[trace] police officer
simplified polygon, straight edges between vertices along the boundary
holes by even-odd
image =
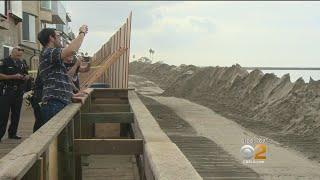
[[[23,49],[17,46],[10,51],[10,56],[0,61],[0,80],[2,84],[0,95],[0,142],[3,137],[6,131],[7,124],[9,116],[11,110],[11,121],[10,126],[8,130],[8,139],[21,139],[21,137],[17,136],[17,131],[20,118],[20,114],[23,100],[24,89],[25,85],[25,81],[30,78],[27,69],[27,65],[21,60],[23,52]]]

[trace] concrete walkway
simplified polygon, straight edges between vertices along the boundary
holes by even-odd
[[[244,145],[243,140],[245,138],[252,138],[257,137],[264,138],[253,133],[245,129],[233,121],[223,117],[214,112],[210,109],[184,99],[172,97],[164,97],[158,96],[161,92],[157,86],[144,78],[135,76],[131,78],[130,86],[135,88],[141,93],[172,109],[175,113],[186,121],[195,129],[199,136],[207,137],[219,145],[240,162],[244,161],[240,154],[240,148]],[[265,179],[311,179],[320,179],[320,165],[305,158],[301,153],[282,147],[276,142],[268,140],[267,144],[267,158],[263,164],[246,164],[259,174],[259,175]],[[148,88],[143,87],[144,83],[148,85]],[[138,79],[140,84],[136,83]]]
[[[250,168],[244,165],[224,150],[221,147],[211,140],[203,136],[199,136],[191,125],[183,119],[176,115],[176,113],[168,107],[159,103],[152,99],[142,95],[140,95],[140,98],[155,119],[158,123],[163,131],[169,136],[170,140],[176,144],[199,174],[204,180],[221,179],[246,179],[244,180],[253,179],[262,179],[259,175]]]

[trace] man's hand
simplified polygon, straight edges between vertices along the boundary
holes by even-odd
[[[13,74],[15,75],[11,75],[10,74],[9,79],[18,80],[23,80],[24,78],[24,76],[20,74]]]
[[[83,104],[84,102],[83,98],[79,97],[72,97],[72,102],[75,103],[79,103]]]
[[[88,88],[84,89],[83,89],[78,92],[79,93],[86,94],[84,95],[89,95]]]
[[[79,28],[79,32],[84,32],[86,35],[88,31],[88,26],[87,25],[83,25]]]
[[[76,58],[75,66],[77,67],[81,65],[81,59],[79,57],[77,60]]]
[[[31,78],[30,75],[25,75],[23,80],[29,80]]]
[[[83,105],[84,101],[84,97],[87,95],[81,92],[77,92],[79,93],[73,94],[72,101],[74,103],[82,103]]]
[[[79,92],[73,95],[73,97],[85,97],[86,95],[87,94],[81,91],[79,91]]]

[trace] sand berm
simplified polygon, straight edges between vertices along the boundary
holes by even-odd
[[[307,83],[301,78],[294,82],[291,82],[289,74],[279,77],[273,74],[264,73],[259,70],[248,71],[237,64],[230,67],[198,67],[191,65],[183,65],[177,66],[160,63],[152,63],[146,62],[134,61],[130,63],[129,74],[142,76],[158,84],[161,88],[165,90],[162,95],[169,96],[181,97],[206,106],[218,113],[235,121],[258,134],[269,137],[285,145],[289,146],[302,152],[311,159],[320,161],[319,153],[320,143],[319,137],[320,133],[320,81],[315,81],[312,79]]]

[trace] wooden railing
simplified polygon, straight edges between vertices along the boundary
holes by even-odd
[[[0,179],[17,180],[15,179],[34,180],[82,180],[82,166],[85,162],[86,156],[93,154],[100,154],[133,155],[136,157],[139,170],[139,175],[141,180],[166,179],[196,180],[201,178],[180,150],[168,137],[161,129],[158,124],[134,92],[129,89],[90,89],[87,97],[83,98],[83,104],[75,103],[68,105],[35,133],[33,134],[0,160]],[[99,133],[95,128],[102,123],[119,123],[119,137],[107,138],[97,138]]]
[[[73,139],[80,134],[75,127],[79,126],[80,118],[80,110],[86,107],[90,98],[86,97],[84,100],[84,105],[78,104],[70,104],[61,111],[42,127],[10,152],[0,160],[0,179],[50,179],[66,179],[62,177],[69,179],[75,179],[73,177],[75,173],[73,168],[74,164],[73,147]]]

